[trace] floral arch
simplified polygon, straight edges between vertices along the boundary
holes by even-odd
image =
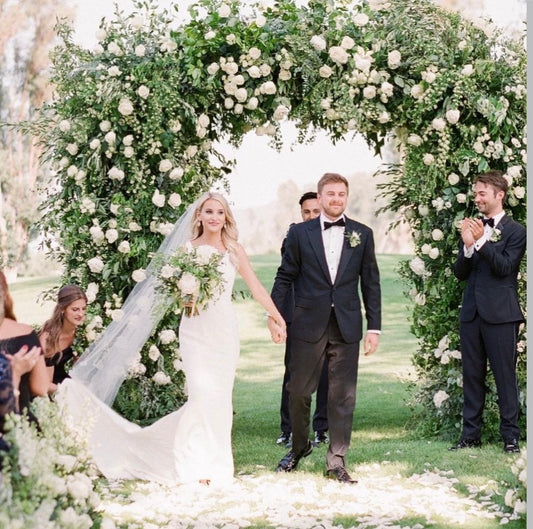
[[[362,134],[377,153],[387,138],[397,142],[400,163],[382,168],[390,177],[381,190],[388,200],[387,208],[412,227],[417,257],[402,264],[400,272],[415,306],[410,320],[420,348],[412,355],[418,378],[413,395],[419,426],[425,433],[455,433],[460,426],[462,392],[457,323],[461,289],[451,272],[458,241],[457,224],[475,211],[471,193],[472,177],[489,167],[504,170],[511,185],[505,209],[519,221],[525,223],[526,105],[526,54],[522,43],[504,39],[489,21],[467,21],[458,14],[441,10],[428,0],[310,0],[304,8],[289,0],[280,0],[267,8],[245,6],[236,1],[201,0],[189,10],[190,20],[177,25],[175,18],[152,2],[135,2],[136,13],[126,16],[118,11],[113,20],[102,22],[96,47],[90,51],[74,45],[69,26],[58,26],[62,41],[53,54],[55,97],[34,127],[46,148],[45,161],[52,162],[59,184],[43,205],[48,248],[64,263],[66,279],[82,284],[91,300],[87,339],[91,341],[114,316],[171,225],[199,194],[213,185],[221,185],[232,164],[217,151],[217,141],[228,141],[238,146],[247,131],[270,135],[274,145],[281,145],[280,123],[289,118],[299,126],[301,142],[322,128],[334,141],[354,131]],[[145,348],[115,404],[128,418],[141,421],[162,415],[177,405],[176,387],[183,384],[175,332],[178,316],[169,313]],[[519,364],[520,384],[525,406],[525,346],[521,335]],[[486,424],[498,425],[494,387],[487,406]],[[525,301],[525,267],[519,284]]]

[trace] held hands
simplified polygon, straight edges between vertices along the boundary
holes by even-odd
[[[267,324],[271,334],[272,341],[275,343],[280,344],[285,342],[287,336],[286,331],[286,327],[285,323],[283,319],[279,320],[268,314],[267,319]]]
[[[461,235],[463,242],[467,248],[472,246],[478,240],[484,235],[484,228],[483,223],[480,219],[474,218],[465,218],[461,224]]]

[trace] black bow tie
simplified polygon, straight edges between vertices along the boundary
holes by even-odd
[[[345,222],[344,218],[340,217],[337,221],[333,222],[324,221],[324,230],[326,230],[332,227],[333,226],[345,226]]]
[[[484,218],[482,219],[483,225],[487,225],[487,223],[490,227],[494,227],[494,218]]]

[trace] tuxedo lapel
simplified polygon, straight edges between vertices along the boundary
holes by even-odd
[[[306,222],[308,228],[307,232],[308,234],[310,245],[313,249],[322,270],[327,279],[331,282],[329,271],[325,255],[325,252],[322,238],[321,227],[318,217],[316,220]]]

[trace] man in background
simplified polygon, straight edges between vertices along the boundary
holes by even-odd
[[[466,284],[459,316],[464,395],[462,436],[458,443],[449,449],[456,450],[480,446],[482,422],[486,388],[485,383],[488,359],[496,382],[500,419],[500,432],[504,443],[503,450],[507,453],[519,452],[519,398],[516,371],[518,329],[524,318],[519,304],[517,281],[520,264],[526,249],[526,228],[507,216],[503,208],[508,184],[501,171],[490,171],[475,178],[474,199],[482,218],[466,218],[462,221],[459,253],[454,268],[455,276]]]
[[[280,413],[281,421],[281,434],[275,443],[291,448],[291,428],[289,412],[289,396],[287,387],[290,377],[288,366],[290,359],[290,324],[294,308],[294,293],[291,288],[280,312],[284,318],[287,325],[287,336],[284,361],[285,370],[282,387]],[[327,416],[327,398],[328,388],[327,367],[325,363],[316,394],[315,412],[313,416],[313,428],[315,436],[314,445],[327,444],[329,440],[327,434],[328,427]],[[301,210],[301,218],[305,222],[316,218],[321,214],[316,192],[306,192],[301,196],[299,203]],[[283,257],[285,247],[285,239],[280,250]]]

